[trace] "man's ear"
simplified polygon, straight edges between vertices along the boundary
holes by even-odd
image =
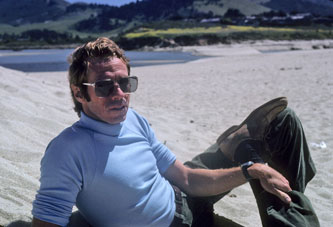
[[[76,100],[81,103],[85,101],[85,99],[81,91],[80,92],[80,88],[72,84],[71,85],[71,89],[73,93]]]

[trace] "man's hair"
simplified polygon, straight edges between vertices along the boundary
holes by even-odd
[[[75,95],[71,88],[72,84],[79,87],[81,93],[86,100],[90,102],[90,98],[87,91],[87,86],[82,85],[82,83],[88,82],[88,73],[89,61],[95,58],[99,58],[116,57],[122,60],[126,65],[129,75],[130,73],[130,69],[129,60],[125,56],[123,50],[119,48],[117,44],[113,41],[109,39],[104,37],[100,37],[94,41],[89,42],[75,49],[71,56],[69,60],[70,61],[69,72],[68,76],[71,93],[72,98],[74,103],[74,109],[77,113],[79,117],[81,116],[82,104],[76,100]]]

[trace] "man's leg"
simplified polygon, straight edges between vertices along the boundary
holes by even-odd
[[[213,207],[214,203],[221,199],[225,195],[230,192],[226,192],[217,196],[203,197],[193,197],[187,196],[187,202],[189,207],[192,213],[193,221],[193,226],[214,226],[214,216]],[[235,166],[235,163],[231,161],[225,156],[223,154],[220,150],[219,146],[215,143],[202,153],[193,158],[192,160],[184,163],[187,166],[191,168],[217,169],[224,168],[230,168]]]
[[[262,105],[250,113],[248,117],[239,125],[236,125],[231,127],[219,136],[216,143],[207,149],[204,153],[200,154],[185,164],[191,168],[200,168],[211,169],[230,168],[239,165],[239,163],[234,161],[234,152],[241,147],[242,142],[251,139],[258,141],[262,141],[267,128],[276,115],[286,108],[287,104],[287,99],[284,97],[279,97],[268,102]],[[201,198],[195,197],[188,197],[188,202],[193,214],[193,223],[200,223],[196,226],[200,226],[201,221],[204,220],[205,226],[211,226],[213,219],[213,204],[229,192],[226,192],[221,195]],[[250,157],[254,157],[252,154]]]
[[[184,164],[189,167],[192,168],[214,169],[229,168],[237,166],[236,163],[228,159],[221,151],[218,145],[216,143],[212,145],[202,153],[196,156],[190,161],[185,162]],[[206,201],[209,198],[212,204],[216,202],[225,195],[229,193],[229,191],[218,196],[206,197],[205,198]]]
[[[250,184],[256,198],[263,226],[319,226],[319,222],[310,202],[307,197],[303,194],[307,183],[314,177],[316,170],[312,159],[310,153],[301,123],[299,119],[291,109],[287,108],[278,115],[272,122],[270,126],[270,130],[265,139],[269,154],[268,164],[285,176],[288,180],[293,191],[288,194],[292,197],[292,202],[290,206],[285,204],[273,195],[265,191],[261,186],[258,180],[252,180]]]
[[[308,226],[319,226],[318,220],[310,202],[303,193],[307,184],[313,177],[316,171],[307,144],[301,123],[297,116],[291,109],[287,108],[279,114],[270,124],[270,131],[265,139],[268,150],[265,158],[269,165],[283,174],[289,181],[294,191],[290,192],[293,202],[290,207],[286,207],[283,202],[273,195],[264,191],[259,182],[255,180],[251,181],[250,183],[256,198],[262,220],[263,226],[275,226],[274,223],[278,226]],[[223,155],[218,145],[214,144],[203,153],[198,155],[191,161],[184,164],[192,168],[205,168],[209,169],[228,168],[238,165],[231,161]],[[193,218],[201,218],[201,211],[204,210],[212,211],[213,204],[229,192],[217,196],[201,198],[189,198],[189,204],[193,211]]]
[[[303,193],[308,182],[314,177],[316,170],[314,163],[311,157],[306,139],[301,122],[293,110],[287,108],[277,116],[277,117],[271,124],[270,130],[265,139],[270,151],[270,160],[267,161],[269,165],[284,175],[289,181],[292,189]]]

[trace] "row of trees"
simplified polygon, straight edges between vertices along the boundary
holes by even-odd
[[[227,22],[238,25],[266,26],[275,26],[282,27],[289,26],[287,27],[294,26],[303,26],[324,25],[329,27],[333,26],[333,17],[327,16],[314,15],[310,13],[300,13],[296,12],[286,13],[282,11],[273,11],[267,12],[253,16],[247,17],[239,12],[237,9],[229,9],[221,20],[222,24]]]
[[[34,42],[38,42],[50,44],[64,44],[83,41],[82,40],[78,35],[74,36],[70,33],[61,33],[54,31],[46,29],[32,29],[34,30],[30,30],[20,33],[22,34],[10,34],[6,33],[0,34],[0,42],[3,44],[20,41]]]
[[[226,13],[221,17],[215,16],[212,12],[204,13],[199,12],[193,9],[189,9],[181,14],[177,13],[178,4],[190,4],[190,0],[187,1],[189,2],[183,1],[176,3],[172,1],[169,2],[169,10],[167,11],[162,7],[160,5],[149,12],[146,11],[147,7],[135,8],[131,8],[134,6],[140,6],[133,3],[127,5],[120,11],[112,7],[107,8],[97,15],[93,15],[88,19],[80,21],[74,26],[76,30],[83,32],[89,31],[92,32],[103,32],[117,29],[137,17],[138,20],[144,22],[164,20],[181,21],[191,20],[192,21],[220,22],[222,24],[246,25],[257,26],[310,26],[320,24],[328,26],[333,26],[333,17],[322,17],[317,15],[313,15],[309,13],[305,14],[298,14],[297,12],[287,13],[280,11],[272,11],[263,13],[252,17],[248,17],[243,14],[237,9],[228,9]],[[139,17],[141,15],[145,15],[145,19]],[[125,11],[127,13],[118,14]]]

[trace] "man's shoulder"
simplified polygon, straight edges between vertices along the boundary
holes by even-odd
[[[65,137],[71,139],[79,139],[82,140],[82,137],[90,136],[92,133],[92,132],[89,128],[83,127],[80,123],[80,121],[78,121],[71,125],[71,126],[64,129],[57,137]],[[81,139],[80,138],[81,136]]]
[[[53,147],[54,145],[63,147],[67,146],[71,147],[82,146],[83,144],[87,144],[88,142],[92,140],[92,132],[86,128],[80,127],[79,122],[75,122],[72,126],[66,128],[55,137],[52,139],[48,146],[49,147],[52,143]]]

